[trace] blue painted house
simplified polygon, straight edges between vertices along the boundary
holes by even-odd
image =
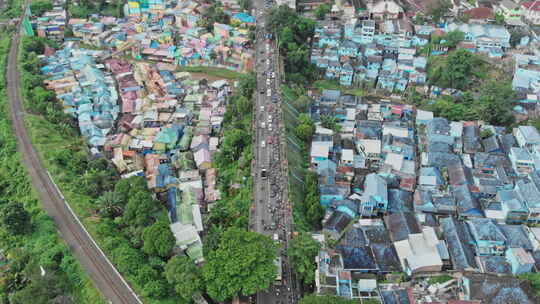
[[[519,224],[524,223],[527,219],[529,212],[527,206],[524,201],[519,192],[513,189],[511,190],[501,190],[497,191],[496,200],[501,203],[501,211],[505,218],[505,222],[511,224]]]
[[[506,27],[501,25],[472,23],[450,23],[443,29],[447,32],[458,30],[464,33],[464,40],[466,41],[475,43],[479,51],[488,51],[493,48],[507,48],[511,47],[510,42],[510,34]]]
[[[528,222],[532,224],[536,224],[540,223],[540,199],[536,197],[536,198],[532,199],[530,198],[526,201],[529,212],[528,219]],[[539,190],[540,188],[540,173],[537,171],[535,171],[530,173],[528,177],[532,182],[537,190]]]
[[[531,254],[521,247],[515,248],[509,248],[506,252],[506,259],[510,265],[513,275],[519,275],[531,272],[535,263],[535,261]]]
[[[362,28],[361,33],[362,37],[361,40],[363,44],[365,44],[373,42],[374,37],[375,33],[375,21],[371,20],[364,20],[362,23]]]
[[[339,54],[337,48],[327,48],[329,49],[325,49],[324,53],[323,58],[328,60],[329,61],[339,61]]]
[[[337,201],[345,199],[342,193],[338,187],[332,186],[319,186],[320,200],[321,205],[325,208],[327,208],[332,201]]]
[[[341,72],[341,66],[339,62],[337,61],[329,61],[327,69],[325,75],[325,77],[330,79],[339,77],[339,76]]]
[[[336,47],[339,45],[341,38],[341,31],[339,30],[327,30],[320,33],[318,45],[319,48],[326,47]]]
[[[506,247],[507,238],[501,230],[495,220],[484,218],[477,218],[466,221],[468,229],[471,234],[472,238],[470,242],[474,247],[477,256],[487,256],[494,255],[499,256],[504,255]]]
[[[345,63],[342,68],[341,70],[340,77],[340,84],[344,86],[351,86],[353,81],[354,71],[354,70],[351,64],[347,63]]]
[[[360,211],[360,215],[369,217],[374,216],[380,213],[384,213],[387,211],[388,203],[388,194],[387,183],[385,179],[375,173],[370,173],[372,174],[367,175],[365,180],[364,187],[364,192],[361,199]]]
[[[350,40],[344,40],[338,47],[338,53],[340,56],[357,57],[359,54],[359,50],[358,45],[354,42]]]

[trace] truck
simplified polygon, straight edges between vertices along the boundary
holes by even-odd
[[[279,286],[280,285],[282,284],[282,260],[280,256],[274,261],[274,262],[277,268],[277,272],[276,279],[274,284]]]

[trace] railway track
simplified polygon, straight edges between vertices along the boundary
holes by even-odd
[[[60,234],[76,256],[79,262],[88,274],[95,286],[107,301],[112,304],[142,304],[142,302],[111,263],[86,230],[78,218],[71,209],[49,174],[42,165],[35,150],[30,141],[27,130],[24,125],[24,111],[21,104],[19,90],[20,86],[17,68],[17,58],[20,36],[20,21],[19,30],[13,38],[8,58],[7,77],[8,98],[10,103],[12,124],[17,140],[17,147],[34,187],[38,192],[42,205],[49,215],[53,219]]]

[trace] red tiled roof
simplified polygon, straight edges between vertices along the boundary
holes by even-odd
[[[440,29],[436,29],[430,34],[433,36],[443,36],[445,34],[444,31],[443,31]]]
[[[493,11],[491,8],[485,7],[477,7],[479,8],[474,8],[466,11],[463,13],[469,15],[471,19],[481,19],[479,20],[486,19],[490,19],[494,18]]]
[[[339,279],[344,280],[351,280],[351,272],[347,271],[340,271],[339,274]]]
[[[521,5],[524,7],[529,10],[536,11],[540,11],[540,1],[532,1],[528,2],[525,2]]]

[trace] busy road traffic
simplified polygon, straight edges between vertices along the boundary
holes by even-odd
[[[265,26],[265,19],[268,12],[274,4],[272,0],[259,0],[254,2],[254,12],[257,20],[256,51],[256,58],[257,90],[255,100],[254,134],[253,169],[253,201],[250,220],[251,229],[270,236],[279,244],[278,260],[277,261],[279,272],[274,285],[268,290],[257,294],[257,303],[272,304],[297,303],[297,298],[294,282],[286,253],[287,244],[290,237],[290,207],[285,193],[287,184],[284,166],[284,158],[282,142],[282,136],[283,128],[281,119],[279,86],[280,82],[279,63],[279,56],[275,39]]]

